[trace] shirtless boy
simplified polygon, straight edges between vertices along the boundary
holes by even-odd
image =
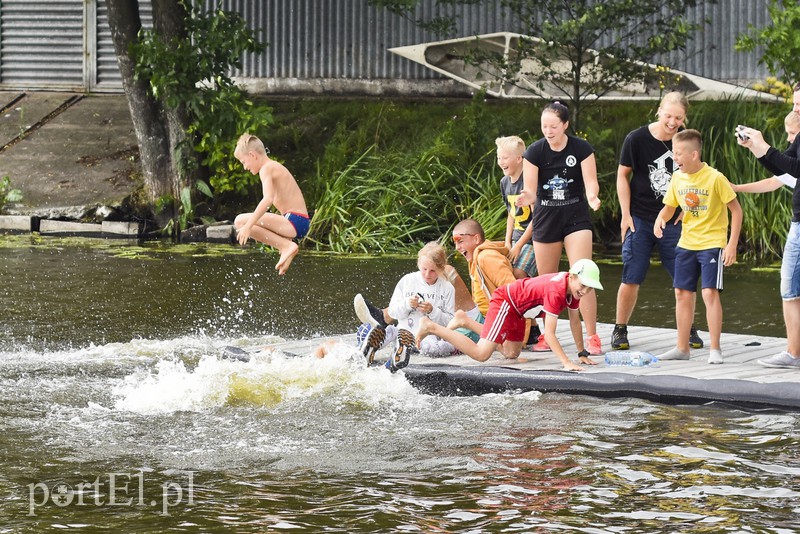
[[[262,186],[263,198],[252,213],[244,213],[237,216],[234,222],[238,242],[243,245],[251,238],[275,248],[280,252],[280,258],[275,267],[280,276],[285,273],[299,250],[297,242],[307,234],[310,224],[310,219],[303,195],[296,181],[290,172],[281,164],[269,157],[262,141],[254,135],[244,134],[238,139],[234,155],[250,173],[259,175]],[[280,215],[267,211],[273,206],[279,211]]]

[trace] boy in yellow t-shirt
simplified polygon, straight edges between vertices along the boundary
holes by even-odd
[[[700,279],[711,343],[708,364],[723,364],[720,340],[722,325],[722,307],[719,293],[723,288],[723,266],[730,266],[736,261],[737,245],[742,223],[742,209],[727,178],[701,160],[702,136],[697,130],[689,129],[676,133],[673,139],[674,162],[679,169],[672,176],[668,190],[663,200],[664,206],[657,217],[654,227],[655,237],[661,238],[665,226],[679,206],[684,212],[683,227],[676,251],[674,285],[676,300],[676,320],[678,337],[676,347],[657,357],[661,360],[688,360],[690,356],[689,335],[693,317],[697,283]],[[730,236],[728,240],[728,220],[726,209],[731,212]]]

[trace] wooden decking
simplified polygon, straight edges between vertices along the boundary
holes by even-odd
[[[471,394],[515,389],[593,395],[603,397],[637,397],[672,403],[692,403],[721,402],[744,406],[800,410],[800,369],[772,369],[758,364],[757,360],[785,350],[786,339],[780,338],[722,333],[721,343],[725,364],[713,365],[707,363],[709,341],[707,332],[700,331],[707,347],[693,350],[689,361],[665,361],[644,367],[606,366],[602,356],[593,357],[600,365],[585,367],[585,372],[565,372],[552,352],[536,353],[524,351],[518,360],[507,360],[496,352],[488,362],[477,362],[464,355],[433,359],[417,355],[403,371],[412,383],[428,392],[444,394]],[[676,334],[674,329],[629,326],[629,338],[632,350],[643,350],[657,355],[675,346]],[[559,336],[568,355],[576,355],[576,349],[569,332],[567,321],[559,321]],[[321,340],[307,340],[299,342],[288,342],[279,348],[302,354],[307,353]],[[609,344],[613,325],[599,323],[598,330],[606,350],[610,350]],[[352,336],[343,336],[343,340],[353,343]]]
[[[644,367],[610,367],[602,363],[597,366],[586,366],[586,373],[606,373],[610,371],[645,376],[672,375],[706,379],[728,379],[747,380],[764,383],[791,381],[797,383],[800,389],[800,372],[789,369],[771,369],[758,364],[757,360],[777,353],[786,349],[786,339],[724,333],[720,337],[725,364],[711,366],[707,363],[709,339],[706,331],[699,334],[707,346],[702,349],[693,349],[689,361],[666,361]],[[445,363],[466,366],[491,364],[526,370],[561,370],[562,366],[553,353],[535,353],[523,351],[519,362],[504,359],[497,351],[489,362],[479,363],[464,355],[437,359],[418,357],[414,360],[414,364],[431,363]],[[676,345],[676,331],[672,329],[629,326],[629,337],[632,350],[646,351],[655,355],[665,352]],[[565,321],[559,321],[559,337],[568,355],[575,355],[577,351]],[[598,333],[603,341],[603,349],[610,351],[610,339],[613,325],[598,324]],[[603,362],[603,356],[596,356],[593,360]]]

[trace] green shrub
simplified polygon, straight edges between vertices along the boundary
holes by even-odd
[[[6,175],[0,181],[0,214],[4,212],[5,208],[8,203],[18,202],[22,200],[22,192],[18,189],[12,188],[10,178]]]
[[[461,218],[474,217],[482,223],[489,239],[503,239],[506,215],[499,191],[501,172],[496,164],[494,139],[499,136],[520,135],[528,144],[538,139],[541,102],[487,100],[478,95],[471,101],[312,101],[275,103],[275,116],[280,127],[270,133],[272,146],[300,181],[310,210],[315,211],[308,243],[320,250],[369,253],[415,252],[427,240],[443,238]],[[773,146],[784,147],[783,118],[789,109],[785,104],[735,101],[691,102],[688,126],[700,130],[704,139],[703,159],[735,182],[749,182],[768,176],[749,151],[737,145],[732,131],[740,123],[759,127]],[[621,145],[628,131],[654,120],[657,102],[613,101],[595,107],[584,116],[584,132],[577,132],[591,143],[596,152],[602,207],[593,216],[597,244],[619,242],[619,208],[616,193],[616,173]],[[790,200],[785,190],[768,194],[739,196],[744,212],[741,259],[770,262],[779,256],[790,217]]]
[[[243,194],[259,179],[243,169],[233,155],[236,139],[245,132],[264,137],[272,120],[271,109],[263,104],[256,104],[244,91],[234,84],[231,75],[232,68],[241,68],[242,57],[247,53],[264,51],[265,47],[241,15],[218,8],[207,11],[197,5],[188,5],[189,15],[186,21],[187,39],[166,40],[154,30],[144,30],[133,54],[136,60],[136,76],[149,80],[153,97],[162,98],[168,107],[185,109],[189,119],[187,146],[181,146],[180,151],[195,151],[201,153],[200,164],[208,169],[210,184],[217,194],[232,191]],[[194,158],[184,157],[180,163],[187,168],[197,164]],[[204,43],[201,48],[195,43]]]

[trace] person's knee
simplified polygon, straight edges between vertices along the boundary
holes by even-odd
[[[241,228],[246,222],[248,218],[249,217],[245,214],[241,214],[237,215],[234,221],[234,227],[237,229]]]
[[[488,360],[492,355],[497,348],[496,344],[491,342],[487,339],[481,338],[477,344],[474,354],[474,359],[482,362]]]
[[[675,288],[675,292],[676,300],[680,302],[693,301],[695,297],[695,292],[684,289],[679,288]]]
[[[796,319],[800,318],[800,297],[795,299],[789,299],[791,300],[784,299],[782,302],[782,307],[785,315],[791,318]]]
[[[719,290],[712,288],[703,288],[702,293],[703,301],[706,303],[714,303],[719,301],[720,295]]]
[[[627,294],[638,294],[639,289],[641,284],[634,283],[622,282],[620,285],[620,292]]]

